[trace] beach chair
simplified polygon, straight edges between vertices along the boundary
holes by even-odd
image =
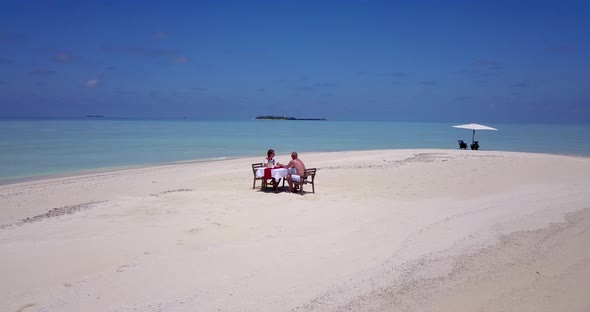
[[[303,185],[306,184],[311,184],[312,186],[312,193],[315,193],[315,177],[317,170],[317,168],[310,168],[305,170],[304,176],[302,178],[300,182],[297,182],[293,181],[293,183],[296,190],[298,188],[301,193],[303,193]]]
[[[470,145],[472,151],[473,150],[478,150],[479,148],[479,146],[478,141],[475,141]]]
[[[465,149],[466,151],[467,147],[467,144],[462,140],[458,140],[458,142],[460,149]]]
[[[252,189],[254,189],[255,188],[256,180],[261,180],[262,185],[261,188],[263,190],[266,185],[266,180],[262,177],[257,177],[256,175],[257,169],[263,167],[263,163],[254,163],[256,164],[252,164],[253,178],[253,185]]]

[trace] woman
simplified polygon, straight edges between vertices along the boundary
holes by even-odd
[[[274,157],[275,153],[273,149],[269,149],[267,152],[267,156],[263,161],[263,166],[266,167],[272,167],[279,166],[279,163],[275,161]]]
[[[267,156],[263,161],[263,166],[266,167],[272,168],[281,165],[274,159],[275,153],[273,149],[269,149],[267,152]],[[278,182],[280,181],[276,181],[273,177],[271,182],[276,193],[277,191],[278,193]]]

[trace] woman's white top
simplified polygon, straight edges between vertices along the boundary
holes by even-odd
[[[264,158],[263,163],[265,167],[267,167],[271,165],[274,167],[276,163],[274,159],[274,158],[270,160],[269,160],[266,158]]]

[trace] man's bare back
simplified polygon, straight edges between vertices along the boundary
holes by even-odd
[[[294,159],[290,161],[289,166],[296,169],[296,174],[300,176],[303,176],[306,168],[305,167],[304,163],[299,159]]]
[[[300,181],[303,177],[305,173],[305,169],[306,169],[304,164],[299,158],[298,160],[298,155],[296,152],[292,152],[291,156],[292,160],[288,163],[287,168],[295,168],[296,172],[296,175],[300,177],[295,181]],[[288,175],[287,178],[289,185],[289,191],[293,193],[293,186],[292,179],[291,175]]]

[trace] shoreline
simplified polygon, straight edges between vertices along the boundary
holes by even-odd
[[[249,164],[261,161],[258,157],[158,166],[0,186],[0,249],[4,264],[1,268],[0,299],[10,311],[25,307],[46,311],[162,310],[173,311],[194,311],[196,307],[206,311],[372,311],[443,311],[504,310],[537,311],[567,304],[571,311],[583,311],[590,301],[580,290],[590,288],[590,252],[585,246],[590,234],[586,229],[590,226],[589,158],[515,152],[412,149],[309,153],[299,154],[306,166],[318,168],[314,195],[309,186],[303,195],[260,190],[260,182],[252,189],[253,175]],[[549,306],[543,298],[552,298]]]
[[[233,157],[223,157],[200,159],[184,160],[171,162],[153,163],[149,164],[129,165],[97,168],[91,169],[77,170],[60,173],[46,175],[30,176],[18,178],[0,178],[0,187],[23,183],[36,182],[41,182],[47,180],[67,178],[71,178],[89,175],[95,175],[115,173],[122,171],[145,169],[170,166],[200,163],[213,163],[221,161],[245,159],[251,159],[259,156],[242,155]],[[315,154],[334,153],[382,151],[406,151],[410,150],[417,151],[455,151],[458,149],[421,149],[380,149],[358,150],[324,151],[302,152],[306,154]],[[463,152],[476,152],[474,153],[485,152],[512,153],[518,154],[521,153],[525,154],[540,155],[559,156],[579,158],[590,158],[590,155],[565,154],[537,152],[505,151],[499,150],[490,150],[474,151],[468,150]]]
[[[216,158],[198,159],[181,161],[134,165],[122,166],[107,167],[91,169],[68,171],[68,172],[36,176],[30,176],[19,178],[12,178],[0,179],[0,187],[15,184],[41,181],[54,179],[67,178],[71,178],[89,175],[95,175],[112,173],[116,173],[122,171],[144,169],[161,167],[179,165],[199,163],[212,163],[220,161],[231,160],[236,159],[247,158],[249,157],[224,157],[220,158]]]

